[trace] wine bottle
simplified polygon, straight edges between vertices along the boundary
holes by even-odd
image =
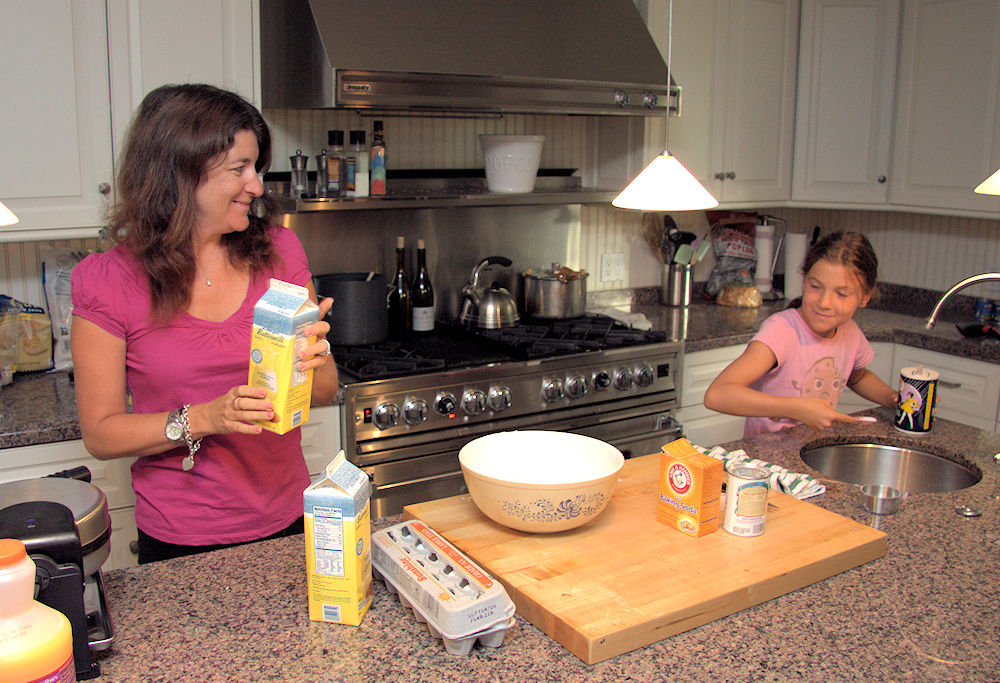
[[[434,295],[430,277],[426,265],[426,252],[424,240],[417,240],[417,270],[411,287],[412,303],[412,328],[414,332],[424,333],[432,331],[435,323],[434,314]]]
[[[388,312],[389,334],[396,339],[404,338],[409,332],[411,325],[411,306],[410,291],[405,270],[405,240],[401,235],[397,238],[396,257],[396,270],[388,297]]]

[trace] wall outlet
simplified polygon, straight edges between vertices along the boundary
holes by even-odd
[[[602,254],[601,267],[601,282],[624,281],[625,277],[625,253]]]

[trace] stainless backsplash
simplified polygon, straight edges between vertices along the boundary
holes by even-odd
[[[521,301],[521,275],[526,269],[548,266],[555,262],[574,268],[580,268],[580,205],[473,207],[316,212],[284,215],[281,222],[297,233],[305,247],[312,272],[316,275],[337,272],[382,272],[390,281],[395,269],[395,248],[397,235],[406,239],[408,276],[412,278],[415,268],[417,239],[426,240],[428,265],[434,288],[438,319],[458,320],[462,303],[461,289],[468,282],[476,264],[488,256],[499,255],[512,259],[513,263],[507,270],[494,265],[483,285],[497,280]]]

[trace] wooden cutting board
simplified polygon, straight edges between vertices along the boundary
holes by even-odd
[[[517,612],[589,665],[655,642],[798,589],[885,555],[887,535],[870,527],[772,490],[764,535],[750,538],[736,537],[721,529],[702,538],[691,538],[656,521],[659,454],[627,459],[609,506],[595,520],[575,529],[554,534],[527,534],[509,529],[483,516],[467,494],[405,507],[404,518],[424,521],[502,582],[517,607]]]

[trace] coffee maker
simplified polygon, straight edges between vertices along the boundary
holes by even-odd
[[[38,601],[62,612],[70,622],[73,634],[73,652],[77,680],[86,680],[100,676],[100,667],[90,653],[108,649],[113,639],[113,629],[108,611],[100,568],[110,554],[111,521],[104,492],[89,483],[90,473],[85,467],[55,476],[0,484],[0,538],[15,538],[21,540],[36,566],[35,597]],[[84,479],[69,478],[77,475]]]

